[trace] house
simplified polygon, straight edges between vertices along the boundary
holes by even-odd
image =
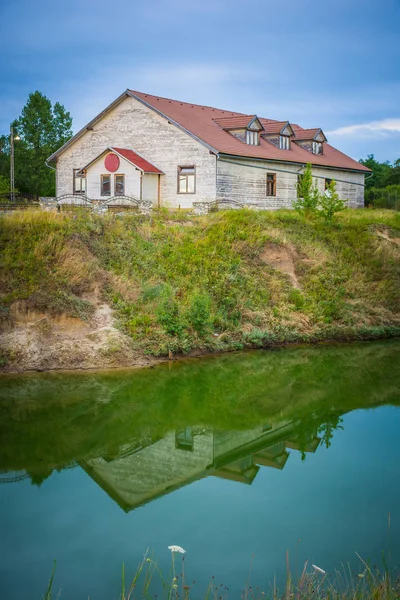
[[[314,453],[320,441],[315,431],[308,432],[301,442],[297,441],[299,422],[283,422],[241,431],[215,431],[198,427],[186,427],[181,430],[168,432],[162,439],[148,440],[137,440],[119,449],[114,456],[105,456],[88,459],[79,464],[91,478],[124,510],[128,512],[201,479],[211,476],[251,485],[261,466],[282,470],[289,456],[288,447]]]
[[[68,195],[79,198],[87,196],[90,200],[112,205],[121,196],[147,201],[156,206],[189,208],[210,202],[237,203],[263,209],[290,208],[297,195],[298,179],[307,163],[312,163],[314,179],[320,191],[324,191],[332,178],[336,180],[338,195],[352,207],[362,207],[364,203],[364,179],[370,170],[331,146],[320,128],[306,129],[288,121],[280,121],[168,99],[131,90],[127,90],[114,101],[48,159],[56,168],[57,197]]]

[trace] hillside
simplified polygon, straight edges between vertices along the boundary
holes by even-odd
[[[87,213],[77,214],[33,212],[5,215],[0,218],[0,248],[1,258],[0,295],[1,369],[8,371],[109,367],[150,364],[161,357],[227,351],[249,347],[266,347],[284,343],[387,337],[400,334],[400,215],[390,211],[343,211],[336,224],[326,225],[319,221],[307,220],[292,211],[264,212],[242,210],[217,212],[203,217],[193,217],[188,214],[160,212],[150,217],[135,215],[101,217]]]

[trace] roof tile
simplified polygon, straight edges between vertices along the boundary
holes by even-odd
[[[292,144],[289,150],[281,149],[261,138],[259,146],[248,145],[242,142],[219,126],[216,120],[227,116],[228,111],[210,107],[182,102],[129,90],[132,95],[160,112],[195,136],[217,152],[236,156],[274,161],[283,161],[304,164],[310,162],[315,165],[335,167],[345,169],[369,172],[368,168],[336,149],[328,143],[324,143],[324,155],[314,155],[297,144]],[[269,119],[258,118],[265,129],[272,123],[282,123]],[[297,138],[298,132],[305,131],[300,126],[291,124]],[[250,116],[237,112],[228,112],[233,117],[246,117]]]

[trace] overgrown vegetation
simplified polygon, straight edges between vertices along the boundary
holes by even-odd
[[[70,114],[63,105],[56,101],[53,106],[49,98],[38,91],[30,94],[18,118],[13,121],[14,136],[19,138],[14,142],[15,162],[15,185],[18,190],[32,197],[55,195],[55,171],[46,165],[46,159],[72,136],[72,119]],[[0,175],[3,179],[3,184],[0,180],[0,200],[2,195],[1,189],[7,186],[9,195],[10,189],[10,137],[8,133],[0,136]]]
[[[99,217],[88,213],[63,214],[30,212],[2,216],[0,223],[1,274],[0,279],[1,316],[5,319],[13,302],[20,300],[31,310],[89,318],[94,307],[87,297],[95,290],[112,305],[121,328],[131,337],[133,346],[140,352],[161,356],[194,350],[217,351],[267,346],[275,343],[388,336],[400,333],[400,263],[399,259],[400,219],[396,213],[389,211],[342,211],[333,224],[321,219],[307,219],[293,211],[257,212],[244,209],[214,213],[204,217],[158,212],[149,217],[137,215]]]
[[[317,182],[313,183],[312,170],[312,165],[308,163],[303,174],[300,176],[297,193],[297,199],[292,203],[295,210],[309,219],[320,217],[327,223],[331,223],[334,219],[336,214],[345,208],[345,202],[339,198],[336,188],[336,183],[332,178],[326,190],[321,194],[318,189]]]
[[[265,590],[251,581],[253,557],[251,558],[249,572],[240,595],[240,600],[288,600],[292,598],[296,600],[392,600],[400,598],[400,576],[389,571],[384,561],[383,573],[375,565],[372,569],[360,556],[360,572],[352,572],[350,567],[335,571],[332,577],[319,567],[305,563],[301,576],[296,581],[289,569],[289,557],[287,552],[286,560],[287,570],[285,589],[280,591],[275,580]],[[170,546],[172,554],[172,567],[170,575],[164,574],[156,561],[147,551],[139,564],[131,581],[127,584],[124,563],[122,563],[120,600],[149,599],[156,597],[167,600],[188,600],[192,598],[203,598],[207,600],[227,600],[231,595],[229,587],[222,583],[218,583],[214,576],[204,591],[199,590],[195,581],[191,582],[185,574],[185,557],[186,551],[179,546]],[[44,600],[51,600],[54,576],[54,567],[44,596]]]
[[[365,184],[365,205],[375,208],[385,208],[389,209],[400,210],[400,159],[395,160],[392,165],[389,161],[381,162],[377,161],[372,153],[365,159],[361,159],[360,162],[372,170],[372,175],[366,177]]]

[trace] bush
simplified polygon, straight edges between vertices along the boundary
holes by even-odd
[[[336,190],[336,182],[332,179],[329,184],[329,185],[324,194],[320,195],[318,204],[320,209],[320,214],[325,221],[326,222],[331,222],[334,218],[336,213],[344,209],[345,205],[344,201],[340,199]]]
[[[400,185],[390,185],[383,188],[375,188],[375,187],[365,190],[365,202],[367,206],[374,208],[385,208],[400,211]]]
[[[312,165],[308,163],[304,172],[299,178],[297,189],[298,198],[293,203],[293,208],[307,217],[309,217],[316,213],[318,207],[319,195],[316,185],[313,185],[312,174]]]
[[[179,306],[172,294],[164,297],[157,310],[157,321],[169,335],[178,336],[182,333],[183,327],[180,314]]]
[[[203,335],[210,328],[211,320],[211,313],[210,309],[211,303],[209,296],[206,294],[197,293],[192,300],[188,312],[188,319],[192,327],[199,335]]]

